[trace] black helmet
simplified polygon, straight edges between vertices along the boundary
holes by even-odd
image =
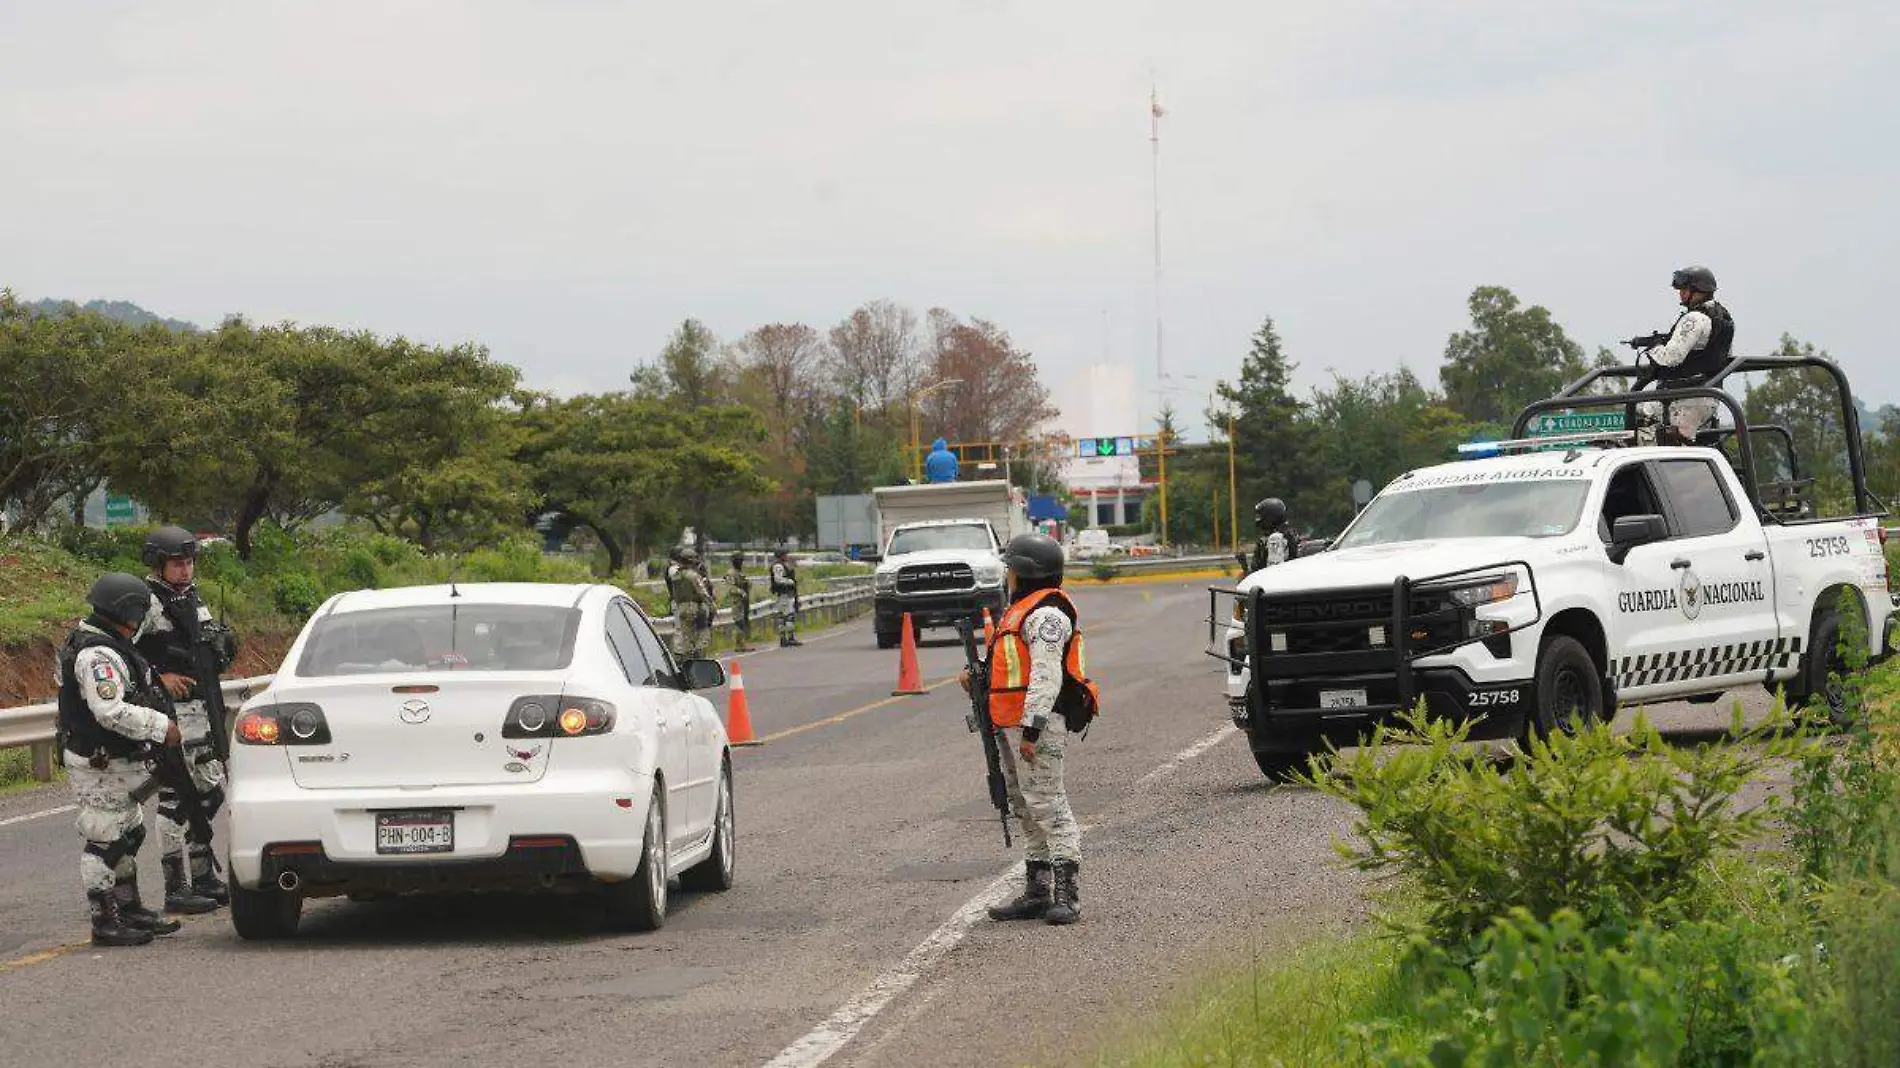
[[[743,552],[734,552],[730,558],[732,566],[736,569],[742,569],[744,565],[745,557]]]
[[[1063,573],[1065,558],[1061,546],[1051,537],[1038,533],[1025,533],[1012,538],[1001,553],[1003,563],[1021,579],[1038,580],[1060,577]]]
[[[92,585],[87,596],[88,602],[101,618],[130,627],[138,627],[146,617],[153,595],[144,580],[130,574],[116,572],[103,575]]]
[[[1705,266],[1689,266],[1677,270],[1672,274],[1671,287],[1675,289],[1687,289],[1712,295],[1716,292],[1717,284],[1713,272]]]
[[[1285,522],[1287,515],[1287,509],[1283,500],[1271,497],[1262,500],[1255,505],[1255,516],[1258,524],[1266,526],[1277,526]]]
[[[191,532],[177,526],[162,526],[152,530],[148,535],[141,552],[142,563],[155,571],[170,559],[183,558],[195,560],[199,554],[199,543]]]

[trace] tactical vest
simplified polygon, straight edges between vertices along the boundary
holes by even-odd
[[[677,564],[669,577],[669,593],[676,605],[699,604],[705,600],[705,592],[700,582],[698,574],[691,568]]]
[[[989,714],[996,727],[1018,727],[1023,722],[1030,671],[1030,649],[1021,632],[1030,614],[1051,600],[1075,625],[1063,659],[1064,678],[1057,705],[1071,730],[1080,730],[1099,711],[1100,691],[1087,677],[1085,643],[1073,604],[1060,588],[1048,588],[1031,592],[1011,605],[997,624],[989,647]]]
[[[167,583],[148,579],[147,584],[172,628],[170,632],[149,632],[138,644],[138,649],[159,672],[185,675],[201,682],[202,659],[199,654],[199,647],[203,638],[199,612],[201,602],[194,587],[181,593]]]
[[[76,629],[59,652],[58,664],[61,683],[58,698],[59,722],[65,748],[80,755],[89,757],[102,750],[110,757],[129,759],[139,755],[145,743],[124,736],[105,728],[94,715],[80,687],[95,685],[97,680],[76,678],[75,663],[79,653],[88,648],[102,646],[109,648],[125,663],[130,677],[115,680],[123,689],[121,696],[126,702],[162,711],[170,708],[164,692],[157,682],[150,666],[131,644],[117,636]]]
[[[795,594],[798,590],[795,567],[789,563],[775,563],[770,574],[770,584],[773,594]],[[783,574],[783,580],[779,577]]]
[[[1703,346],[1695,350],[1678,366],[1671,368],[1659,368],[1659,379],[1666,389],[1705,385],[1730,362],[1735,322],[1726,308],[1713,300],[1684,309],[1683,316],[1696,312],[1704,313],[1711,321],[1711,332]]]

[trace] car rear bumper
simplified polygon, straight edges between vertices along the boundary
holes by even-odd
[[[554,773],[536,783],[416,789],[395,788],[307,790],[287,781],[234,779],[230,807],[229,856],[233,879],[245,887],[271,886],[284,870],[298,870],[309,894],[342,893],[357,888],[385,889],[378,882],[422,880],[438,888],[475,888],[545,875],[586,874],[611,881],[631,877],[639,865],[652,778],[624,770]],[[443,854],[378,854],[376,813],[443,809],[454,814],[454,849]],[[549,843],[556,838],[570,844],[557,847]]]

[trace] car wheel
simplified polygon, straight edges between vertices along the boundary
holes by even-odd
[[[723,762],[714,825],[713,849],[708,858],[683,874],[682,883],[684,888],[697,891],[723,892],[733,887],[736,859],[736,822],[730,762]]]
[[[1817,615],[1812,626],[1808,651],[1802,662],[1802,671],[1786,700],[1792,709],[1806,704],[1811,710],[1808,719],[1824,712],[1827,722],[1835,726],[1848,726],[1851,712],[1847,707],[1844,679],[1850,668],[1840,648],[1841,617],[1837,608],[1829,608]]]
[[[233,881],[230,886],[230,916],[234,929],[241,939],[253,941],[288,939],[296,935],[303,904],[303,895],[273,886],[255,890],[247,889]]]
[[[607,909],[606,924],[614,930],[651,931],[660,928],[665,922],[668,889],[666,832],[662,789],[656,781],[649,805],[642,847],[642,860],[632,878],[606,885],[604,889]]]
[[[1252,754],[1257,765],[1262,773],[1269,781],[1277,783],[1291,783],[1308,768],[1308,754],[1300,752],[1265,752],[1253,749]]]
[[[888,649],[896,647],[899,643],[901,638],[899,631],[881,631],[876,632],[876,641],[878,649]]]
[[[1526,726],[1526,735],[1536,738],[1547,738],[1557,731],[1572,735],[1587,722],[1605,719],[1602,676],[1594,661],[1580,642],[1567,635],[1557,635],[1546,641],[1540,650],[1537,664],[1535,701]]]

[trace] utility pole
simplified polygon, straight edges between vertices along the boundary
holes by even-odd
[[[1158,90],[1151,76],[1151,98],[1150,105],[1151,127],[1151,174],[1153,209],[1153,280],[1155,315],[1155,351],[1158,383],[1166,379],[1164,358],[1162,305],[1161,300],[1161,208],[1159,186],[1159,123],[1165,113],[1158,101]]]
[[[1229,531],[1232,538],[1234,551],[1238,551],[1237,484],[1235,425],[1231,407],[1227,413],[1227,426],[1230,484],[1230,520]]]

